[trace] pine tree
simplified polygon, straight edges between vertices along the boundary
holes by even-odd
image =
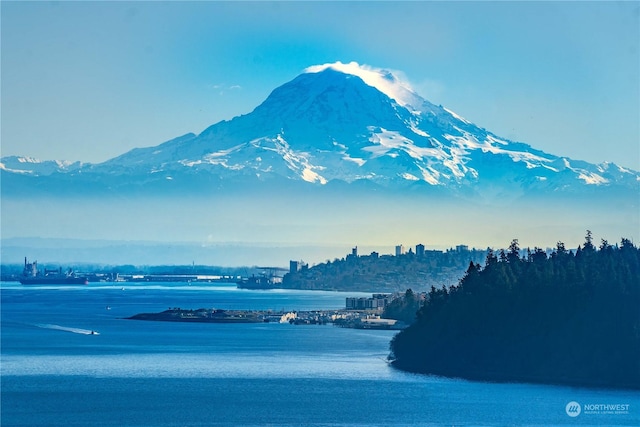
[[[446,290],[432,287],[428,300],[419,312],[418,319],[411,327],[396,335],[391,344],[394,366],[413,371],[496,381],[526,381],[640,388],[640,251],[627,239],[622,239],[620,246],[611,246],[604,239],[597,250],[593,245],[593,237],[588,230],[584,247],[572,253],[560,241],[549,258],[541,248],[529,251],[525,261],[520,258],[517,240],[512,241],[507,253],[501,251],[498,259],[489,251],[484,268],[471,262],[459,285]]]

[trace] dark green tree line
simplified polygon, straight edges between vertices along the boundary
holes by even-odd
[[[568,251],[560,241],[550,256],[538,248],[522,250],[517,240],[497,255],[489,250],[484,267],[471,263],[459,285],[441,289],[432,288],[427,301],[417,313],[417,321],[410,327],[396,335],[391,344],[393,364],[399,368],[411,371],[492,381],[518,381],[640,388],[640,250],[626,238],[614,247],[604,240],[596,249],[591,232],[587,232],[585,243],[574,252]]]
[[[403,295],[390,302],[384,309],[382,316],[383,318],[399,320],[407,324],[410,324],[414,322],[416,318],[416,314],[421,306],[421,301],[419,295],[415,294],[411,289],[407,289]]]

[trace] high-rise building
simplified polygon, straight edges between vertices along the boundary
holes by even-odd
[[[298,261],[290,260],[290,274],[295,274],[298,270]]]
[[[417,256],[424,256],[425,254],[425,246],[422,244],[418,244],[417,243],[415,252]]]
[[[398,256],[403,255],[405,252],[404,246],[401,244],[402,245],[397,245],[395,248],[395,255]]]

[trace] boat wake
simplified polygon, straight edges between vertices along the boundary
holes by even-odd
[[[59,325],[51,324],[36,324],[37,327],[45,329],[50,329],[86,335],[100,335],[97,331],[78,328],[67,327]]]

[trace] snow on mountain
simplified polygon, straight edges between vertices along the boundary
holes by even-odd
[[[37,176],[46,176],[57,172],[64,173],[74,171],[81,168],[84,165],[80,162],[62,161],[52,160],[44,161],[30,157],[12,156],[7,156],[0,159],[0,170],[11,172],[18,174]]]
[[[375,88],[395,101],[400,105],[410,110],[416,114],[420,114],[420,106],[423,104],[424,100],[414,92],[410,85],[397,77],[396,76],[400,72],[373,68],[365,65],[360,65],[355,62],[345,64],[339,62],[313,66],[306,68],[304,73],[316,73],[331,69],[346,74],[357,76],[365,83],[370,86]]]
[[[571,191],[587,187],[618,186],[638,188],[640,173],[609,163],[596,165],[546,153],[525,144],[501,138],[477,126],[444,107],[435,105],[420,97],[398,73],[357,64],[337,62],[309,67],[293,80],[277,88],[251,113],[214,124],[198,135],[188,134],[149,148],[138,148],[101,164],[92,165],[29,162],[23,158],[2,158],[2,171],[36,175],[48,175],[54,172],[82,172],[82,176],[108,176],[157,177],[172,180],[204,174],[231,182],[239,177],[261,180],[275,177],[321,185],[334,181],[352,182],[366,180],[387,186],[410,185],[418,182],[455,191],[461,188],[479,189],[499,186],[524,192],[531,190]]]

